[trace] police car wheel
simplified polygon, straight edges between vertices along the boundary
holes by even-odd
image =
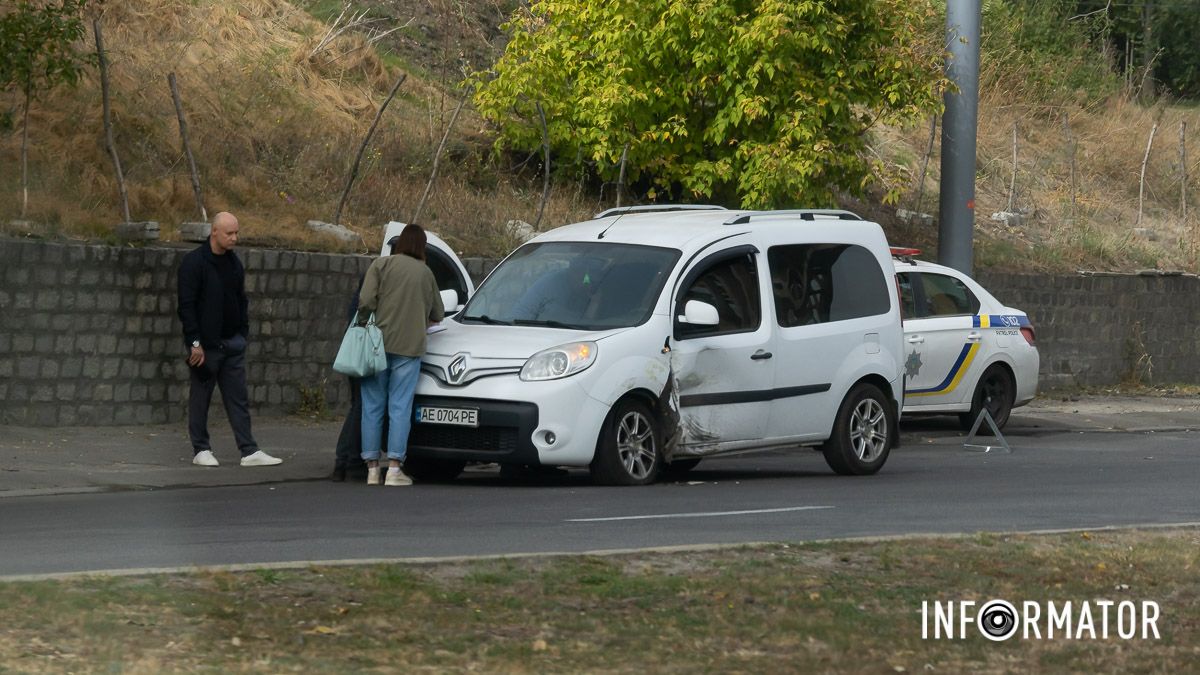
[[[605,422],[590,469],[593,482],[604,485],[643,485],[655,482],[662,466],[660,425],[658,419],[647,406],[634,399],[624,399],[615,404]]]
[[[852,388],[843,401],[836,418],[831,436],[821,447],[826,462],[836,473],[844,475],[867,475],[876,473],[885,463],[891,448],[892,429],[895,424],[894,407],[878,387],[864,382]]]
[[[982,411],[986,407],[998,429],[1003,429],[1009,419],[1015,398],[1015,384],[1012,377],[1004,366],[992,365],[983,373],[974,392],[970,412],[959,416],[960,427],[965,431],[970,431]],[[978,430],[979,434],[990,435],[992,429],[983,423]]]

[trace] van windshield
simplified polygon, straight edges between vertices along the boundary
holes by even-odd
[[[597,242],[549,242],[523,246],[512,254],[489,276],[458,317],[460,322],[514,325],[530,325],[587,330],[598,330],[639,325],[648,319],[665,282],[680,255],[680,251],[666,248]]]

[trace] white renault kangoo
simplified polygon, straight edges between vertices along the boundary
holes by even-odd
[[[487,278],[462,309],[429,338],[417,391],[406,469],[418,480],[450,480],[470,462],[559,467],[588,467],[597,484],[650,484],[665,470],[681,473],[708,456],[738,451],[819,446],[832,470],[842,474],[873,474],[883,466],[895,441],[903,393],[902,329],[893,261],[882,228],[849,212],[828,210],[732,211],[718,207],[690,205],[619,208],[600,213],[594,219],[548,231],[516,249]]]

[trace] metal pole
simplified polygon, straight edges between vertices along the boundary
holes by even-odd
[[[970,274],[973,266],[973,242],[978,94],[981,10],[981,0],[947,0],[947,22],[946,35],[948,55],[946,66],[947,77],[957,88],[945,93],[945,112],[943,117],[938,258],[940,263]]]

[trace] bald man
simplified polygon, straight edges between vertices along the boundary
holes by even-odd
[[[214,388],[219,385],[223,403],[241,455],[241,466],[271,466],[283,461],[258,449],[251,430],[245,370],[245,356],[249,324],[244,268],[233,250],[238,242],[239,222],[233,214],[221,211],[213,219],[209,240],[183,257],[178,273],[178,309],[190,373],[189,412],[189,433],[194,452],[193,465],[215,467],[220,464],[212,452],[207,425],[208,413]]]

